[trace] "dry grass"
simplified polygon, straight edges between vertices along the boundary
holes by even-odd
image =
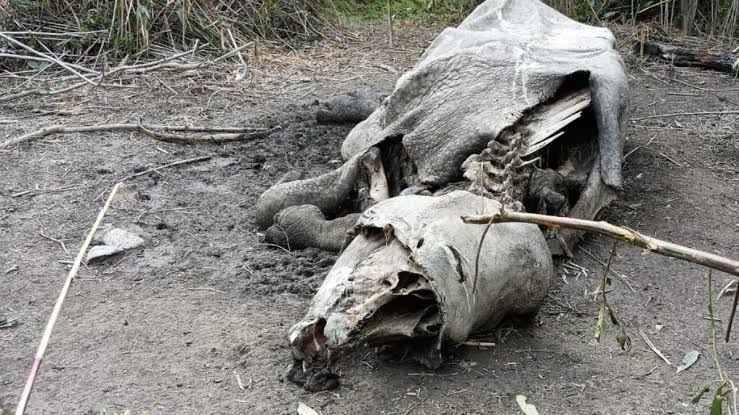
[[[197,41],[200,45],[207,44],[220,51],[232,50],[234,44],[257,38],[272,41],[302,40],[323,37],[335,31],[334,23],[324,11],[319,0],[76,0],[0,0],[0,29],[18,31],[57,32],[84,32],[84,34],[63,39],[46,46],[71,53],[89,54],[102,45],[123,54],[142,54],[163,49],[190,49]]]
[[[54,36],[20,35],[24,42],[42,50],[47,49],[66,56],[65,60],[94,56],[110,51],[119,58],[125,56],[168,55],[177,50],[188,50],[198,43],[220,54],[253,39],[284,44],[324,38],[335,39],[346,35],[338,22],[349,16],[366,19],[385,15],[386,0],[45,0],[0,0],[0,31],[20,31],[53,32]],[[732,38],[737,35],[739,19],[739,0],[543,0],[576,20],[597,24],[607,21],[629,23],[640,21],[652,22],[663,29],[682,28],[685,32]],[[449,19],[449,12],[461,18],[482,0],[394,0],[392,4],[396,18],[422,20],[430,15]]]

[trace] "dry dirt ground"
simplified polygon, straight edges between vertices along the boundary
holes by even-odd
[[[164,143],[137,134],[108,132],[53,136],[0,152],[0,316],[18,319],[19,326],[0,330],[0,406],[12,408],[17,401],[43,329],[71,262],[113,182],[139,171],[195,156],[210,155],[207,161],[166,169],[129,180],[105,221],[142,234],[146,246],[83,268],[72,288],[55,331],[28,410],[32,414],[228,414],[293,414],[301,401],[324,414],[445,414],[520,413],[513,397],[521,393],[544,414],[621,414],[708,413],[708,398],[693,406],[690,397],[718,377],[710,351],[706,269],[622,246],[613,268],[627,276],[633,291],[617,278],[608,296],[626,323],[634,345],[630,352],[620,351],[612,326],[599,344],[593,340],[598,302],[592,294],[604,269],[581,249],[572,262],[589,270],[586,275],[560,265],[554,288],[533,325],[507,325],[482,337],[499,343],[494,349],[457,348],[442,369],[432,373],[408,361],[381,361],[372,350],[362,350],[340,363],[342,388],[313,395],[281,379],[291,360],[285,337],[288,327],[302,316],[311,297],[336,258],[334,254],[313,250],[289,252],[263,244],[253,222],[253,207],[259,195],[284,173],[296,170],[312,176],[332,169],[340,158],[339,145],[350,127],[321,127],[314,122],[315,103],[364,84],[389,90],[398,73],[411,65],[441,27],[400,27],[395,48],[387,48],[382,28],[363,28],[351,42],[317,44],[297,51],[264,51],[251,59],[248,79],[232,82],[234,66],[187,74],[158,73],[126,81],[136,87],[82,90],[69,94],[0,104],[0,140],[50,125],[131,122],[231,126],[284,127],[268,138],[233,144],[192,146]],[[604,218],[662,238],[739,258],[739,115],[641,117],[672,113],[739,109],[739,84],[727,75],[654,63],[642,64],[630,53],[626,56],[632,95],[626,147],[625,186],[622,198],[605,212]],[[739,332],[730,344],[719,343],[720,360],[728,375],[739,382]],[[650,350],[638,332],[643,332],[675,366],[689,350],[700,351],[700,360],[689,370],[677,373]],[[610,241],[588,237],[582,246],[602,261],[607,258]],[[731,296],[723,296],[717,302],[718,329],[725,329]],[[732,280],[728,275],[715,273],[715,293]],[[630,40],[628,33],[619,36],[625,51]]]

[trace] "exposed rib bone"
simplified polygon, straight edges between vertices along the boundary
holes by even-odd
[[[363,160],[363,167],[365,168],[369,184],[369,195],[372,200],[376,202],[389,198],[389,189],[381,158],[379,156],[375,157],[368,157]]]
[[[538,131],[527,140],[528,148],[530,148],[552,136],[552,135],[577,119],[581,117],[582,112],[578,112],[560,121],[545,126],[542,130]]]
[[[564,135],[564,132],[559,132],[549,138],[539,142],[531,146],[530,145],[521,157],[525,157],[532,154],[541,149],[563,135]]]
[[[591,105],[590,89],[586,88],[582,88],[547,104],[543,105],[538,108],[535,113],[530,115],[525,130],[531,134],[526,138],[527,148],[522,157],[530,155],[540,150],[563,134],[555,134],[582,116],[582,112]]]

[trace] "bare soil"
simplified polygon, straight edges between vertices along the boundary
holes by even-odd
[[[19,320],[19,326],[0,330],[0,407],[15,407],[41,334],[70,265],[110,188],[117,180],[146,169],[197,156],[211,155],[207,161],[165,169],[130,180],[105,221],[140,234],[147,240],[143,247],[83,268],[73,286],[53,336],[28,411],[33,414],[118,413],[184,414],[295,413],[299,401],[324,414],[449,414],[520,413],[514,398],[521,393],[544,414],[621,414],[708,413],[709,398],[694,406],[689,400],[718,376],[711,358],[705,268],[621,246],[613,268],[626,276],[634,291],[616,278],[609,299],[626,323],[634,345],[629,353],[620,350],[611,326],[599,344],[593,338],[599,301],[591,294],[598,285],[604,268],[581,250],[572,261],[588,270],[587,274],[560,265],[555,286],[532,325],[507,323],[498,331],[480,337],[498,343],[494,348],[457,347],[440,370],[432,373],[409,361],[382,361],[373,350],[361,350],[339,363],[342,386],[339,390],[310,394],[282,378],[291,361],[286,339],[287,328],[301,316],[337,255],[312,249],[290,252],[263,244],[253,221],[253,207],[259,195],[285,173],[297,171],[310,177],[333,169],[340,159],[339,145],[352,126],[317,126],[314,117],[317,102],[364,84],[389,90],[400,72],[410,67],[441,27],[401,27],[395,49],[387,48],[382,27],[358,28],[356,40],[311,45],[299,50],[265,50],[251,60],[248,80],[233,82],[234,66],[186,74],[156,73],[129,81],[136,87],[79,90],[69,94],[0,104],[0,139],[4,140],[43,126],[130,122],[231,126],[284,127],[268,138],[232,144],[190,146],[164,143],[133,133],[97,133],[53,136],[0,152],[0,315]],[[726,74],[654,63],[643,64],[628,51],[630,32],[621,35],[631,83],[631,118],[627,134],[624,194],[605,213],[603,218],[661,238],[739,258],[739,115],[641,117],[661,114],[739,109],[739,84]],[[728,376],[739,381],[739,331],[730,344],[719,341],[719,356]],[[677,373],[650,350],[638,332],[643,332],[676,367],[688,351],[699,350],[701,357],[691,369]],[[581,246],[603,261],[609,256],[610,240],[588,237]],[[731,295],[717,301],[718,330],[724,331],[730,308]],[[731,276],[715,273],[715,294],[731,280]]]

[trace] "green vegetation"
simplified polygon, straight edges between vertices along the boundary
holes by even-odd
[[[688,32],[700,31],[713,34],[732,36],[737,34],[739,11],[739,0],[585,0],[543,0],[549,4],[579,21],[594,22],[605,20],[624,22],[635,22],[641,20],[648,20],[657,21],[665,26],[677,26]]]
[[[101,41],[120,56],[147,53],[154,46],[175,49],[190,48],[197,42],[223,51],[254,38],[272,41],[310,40],[338,33],[341,22],[362,20],[385,20],[387,15],[388,0],[63,0],[10,0],[0,3],[0,30],[35,30],[57,32],[94,32],[61,40],[46,39],[44,45],[52,49],[63,49],[72,53],[95,53]],[[685,30],[732,36],[737,33],[737,19],[739,15],[739,0],[543,0],[578,21],[593,23],[605,21],[627,22],[656,21],[665,26],[681,27]],[[412,19],[419,21],[460,21],[482,0],[390,0],[394,20]]]
[[[479,0],[392,0],[390,4],[394,19],[404,20],[409,19],[443,21],[462,19],[482,1]],[[358,1],[348,0],[335,0],[331,6],[342,17],[352,20],[384,20],[387,16],[387,0]]]

